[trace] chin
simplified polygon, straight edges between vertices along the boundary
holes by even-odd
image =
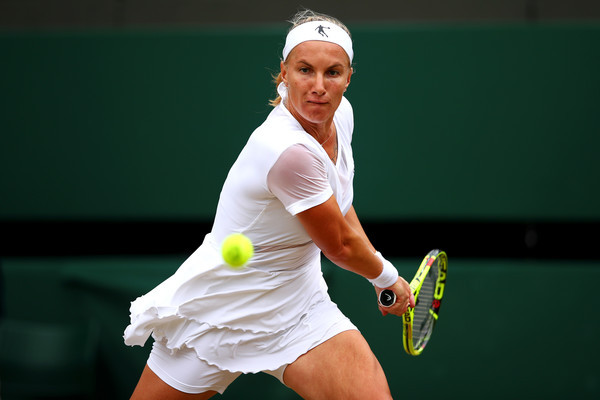
[[[327,111],[323,110],[322,112],[307,112],[302,115],[306,120],[311,122],[314,123],[320,123],[325,122],[330,119],[333,115],[334,114],[333,112],[329,112],[329,108]]]

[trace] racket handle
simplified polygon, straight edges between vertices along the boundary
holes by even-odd
[[[382,307],[390,307],[395,304],[396,300],[396,296],[394,292],[392,290],[386,289],[382,291],[381,291],[379,295],[379,302]]]

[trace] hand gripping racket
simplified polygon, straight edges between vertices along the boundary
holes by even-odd
[[[441,302],[443,297],[447,274],[448,259],[445,252],[438,250],[431,250],[423,260],[416,274],[410,283],[410,287],[414,294],[415,300],[415,307],[407,310],[403,317],[403,340],[405,351],[414,356],[421,354],[430,338],[434,327],[438,319]],[[380,292],[379,301],[382,306],[388,307],[394,304],[397,298],[393,291],[387,289]]]

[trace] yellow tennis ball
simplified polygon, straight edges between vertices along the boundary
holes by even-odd
[[[254,252],[253,244],[248,237],[240,233],[233,233],[225,238],[222,244],[221,249],[223,260],[230,266],[234,268],[239,268],[245,265],[252,256],[253,256]]]

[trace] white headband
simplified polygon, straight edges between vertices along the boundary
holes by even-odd
[[[301,43],[308,41],[323,41],[336,44],[343,48],[352,63],[353,55],[352,40],[346,31],[337,25],[326,21],[310,21],[302,24],[294,28],[288,33],[283,51],[283,60],[285,61],[292,49]]]

